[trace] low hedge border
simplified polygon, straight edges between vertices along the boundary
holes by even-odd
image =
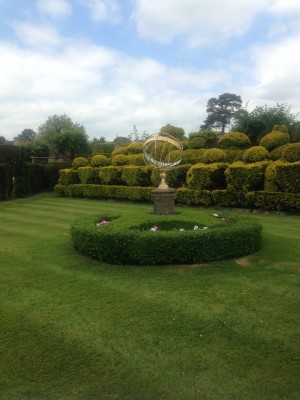
[[[211,215],[203,218],[204,212],[197,214],[197,220],[188,217],[181,213],[165,216],[145,215],[145,217],[135,217],[124,215],[103,214],[83,217],[75,221],[71,226],[71,234],[75,249],[81,254],[106,263],[115,264],[145,265],[190,264],[242,257],[260,249],[262,238],[262,226],[252,219],[240,218],[229,220],[216,219]],[[154,226],[159,226],[159,231],[153,231],[149,229]],[[109,222],[98,226],[99,221]],[[194,230],[196,224],[200,229]]]

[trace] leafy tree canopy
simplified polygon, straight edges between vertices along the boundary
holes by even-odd
[[[85,135],[85,127],[79,123],[75,123],[65,114],[58,116],[59,115],[54,115],[48,118],[46,122],[38,127],[38,137],[46,141],[47,142],[51,142],[51,139],[57,134],[61,133],[65,130],[66,131],[74,131],[79,132]]]
[[[179,140],[184,140],[185,136],[185,132],[183,128],[174,126],[169,124],[167,124],[161,128],[159,133],[163,133],[168,134],[178,139]]]
[[[88,137],[84,132],[75,130],[62,130],[61,132],[57,133],[52,137],[51,141],[54,145],[58,155],[63,155],[69,152],[71,159],[80,156],[84,156],[89,154],[89,148]]]
[[[36,137],[36,132],[35,132],[31,129],[24,129],[21,134],[17,135],[14,139],[14,141],[19,142],[29,142],[35,139]]]
[[[262,106],[256,106],[253,111],[249,112],[246,107],[239,110],[234,117],[234,125],[232,129],[234,131],[239,131],[247,134],[252,144],[258,144],[261,138],[273,130],[274,125],[286,125],[291,136],[296,135],[300,130],[297,126],[297,116],[291,112],[291,106],[284,103],[274,105],[276,106],[270,107],[266,105]]]
[[[241,97],[235,94],[227,93],[223,93],[217,98],[210,98],[208,101],[206,110],[208,115],[203,125],[199,129],[206,130],[220,129],[224,134],[226,126],[230,124],[232,119],[237,111],[241,108],[242,104]]]
[[[0,136],[0,144],[4,144],[6,142],[6,138],[4,136]]]

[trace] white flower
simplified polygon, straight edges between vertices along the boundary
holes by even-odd
[[[184,231],[184,228],[180,228],[179,231]]]
[[[200,229],[199,228],[199,226],[195,225],[193,229],[196,230]]]
[[[205,230],[209,228],[208,227],[205,226],[201,229]]]
[[[213,214],[214,217],[219,217],[219,215],[217,214]]]

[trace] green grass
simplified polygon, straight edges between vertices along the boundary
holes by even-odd
[[[298,299],[300,255],[300,217],[270,214],[252,214],[263,224],[263,245],[260,251],[242,259],[195,265],[141,267],[103,264],[78,255],[71,244],[70,223],[81,215],[115,211],[135,214],[153,211],[153,206],[120,202],[57,198],[49,193],[20,200],[0,203],[0,400],[124,400],[170,399],[175,400],[270,400],[299,398],[299,303]],[[197,215],[198,209],[185,208],[178,211]],[[209,215],[216,210],[207,209]]]

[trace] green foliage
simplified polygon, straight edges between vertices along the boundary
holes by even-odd
[[[79,156],[87,155],[89,151],[88,136],[83,132],[79,130],[65,130],[54,134],[51,139],[50,143],[54,144],[56,151],[59,155],[63,155],[68,153],[72,159]]]
[[[122,154],[119,154],[112,157],[112,165],[115,166],[121,166],[128,165],[128,157],[126,155]]]
[[[126,148],[127,152],[127,154],[138,154],[143,152],[143,143],[141,142],[134,142],[129,144],[128,144]]]
[[[131,216],[112,214],[106,214],[84,217],[74,222],[71,227],[71,234],[75,249],[80,253],[103,262],[123,264],[143,265],[193,263],[197,263],[243,256],[256,251],[261,247],[261,225],[254,221],[240,218],[236,219],[232,222],[218,221],[212,221],[207,230],[194,230],[194,225],[204,226],[196,220],[175,216],[161,217],[154,216],[146,218],[136,218],[132,220]],[[111,222],[103,226],[96,226],[97,221],[105,219]],[[156,233],[149,230],[153,225],[157,225],[162,229]],[[182,227],[185,231],[178,231]]]
[[[300,161],[292,163],[283,163],[276,166],[276,173],[277,181],[279,186],[284,192],[295,193],[300,193]]]
[[[85,135],[85,127],[77,123],[73,123],[70,117],[65,114],[59,116],[55,115],[48,117],[47,121],[43,124],[38,127],[38,138],[46,140],[49,143],[56,134],[62,133],[65,131],[73,131],[80,132]]]
[[[287,143],[285,144],[280,146],[275,148],[275,149],[270,152],[270,158],[275,161],[282,158],[282,154],[286,147],[289,146],[289,143]]]
[[[99,154],[95,155],[94,155],[91,160],[91,164],[93,167],[97,167],[106,166],[109,164],[109,161],[107,157],[103,155]]]
[[[122,179],[121,179],[123,168],[118,166],[110,166],[106,167],[102,167],[99,173],[100,178],[103,183],[107,185],[115,185],[122,184]]]
[[[278,147],[288,143],[290,142],[290,137],[288,133],[287,132],[277,131],[273,131],[268,134],[262,137],[260,141],[260,146],[264,146],[267,150],[271,151]]]
[[[74,159],[73,158],[72,167],[74,169],[78,169],[76,168],[87,166],[89,163],[87,159],[88,158],[82,157],[78,157]]]
[[[111,142],[100,142],[96,139],[95,141],[91,143],[91,152],[95,154],[102,154],[106,156],[106,157],[110,157],[112,153],[115,148],[115,143]]]
[[[213,131],[201,130],[203,131],[195,132],[191,132],[189,135],[190,142],[192,139],[200,138],[205,140],[199,141],[200,145],[202,143],[204,144],[199,148],[203,147],[207,148],[216,147],[218,139],[217,134],[218,133]],[[197,141],[195,141],[195,146],[197,143]],[[191,148],[193,148],[192,145]]]
[[[5,145],[5,144],[0,146],[0,162],[3,163],[9,162],[18,163],[21,161],[22,157],[22,148],[19,146],[9,145]]]
[[[268,151],[265,147],[259,146],[254,146],[244,151],[243,160],[246,163],[253,163],[265,160],[268,160],[270,157],[270,155]]]
[[[280,191],[279,184],[278,186],[277,179],[276,168],[278,165],[282,165],[282,160],[277,160],[268,165],[265,171],[264,187],[264,191],[265,190],[269,192],[276,192]]]
[[[263,161],[250,164],[245,164],[239,161],[232,164],[230,164],[225,172],[227,185],[227,190],[235,190],[239,191],[243,190],[245,191],[262,190],[264,183],[264,175],[268,162]]]
[[[27,143],[36,139],[36,132],[35,132],[31,129],[25,129],[20,133],[22,134],[17,135],[14,139],[15,142],[22,142]]]
[[[207,149],[193,149],[195,150],[190,149],[188,150],[183,151],[182,159],[182,163],[185,164],[191,163],[192,164],[202,163],[203,161],[203,156],[206,150]]]
[[[208,115],[201,128],[205,130],[218,129],[220,129],[223,134],[226,126],[230,124],[231,120],[239,109],[241,108],[242,102],[241,97],[235,94],[225,93],[216,98],[212,98],[208,100],[206,111],[207,111]]]
[[[146,165],[143,154],[129,154],[127,157],[128,163],[129,165],[144,166]]]
[[[282,159],[285,161],[292,163],[298,161],[300,161],[300,143],[294,143],[287,145],[283,150],[282,155]]]
[[[224,151],[220,149],[216,148],[213,148],[206,150],[203,155],[203,162],[207,164],[211,163],[224,162],[226,161],[226,155]]]
[[[124,182],[129,186],[150,186],[150,171],[148,167],[130,166],[124,166],[121,178],[123,182]]]
[[[78,172],[72,169],[68,168],[64,169],[61,169],[59,172],[59,179],[58,183],[62,185],[69,186],[67,185],[79,183],[79,179]]]
[[[87,166],[83,167],[79,167],[77,170],[78,175],[81,183],[84,184],[91,183],[95,183],[95,181],[97,178],[99,174],[99,171],[96,169],[90,166]]]
[[[242,161],[243,159],[243,155],[245,151],[245,149],[223,149],[224,152],[226,156],[226,162],[231,163],[235,162],[236,161]]]
[[[206,140],[202,137],[201,137],[198,136],[191,139],[190,138],[189,145],[190,149],[196,149],[205,148]]]
[[[250,141],[247,135],[241,132],[229,132],[227,133],[226,133],[222,136],[221,137],[218,142],[218,146],[222,149],[244,149],[249,147],[250,145]]]
[[[300,194],[298,193],[292,194],[294,193],[285,193],[266,191],[258,191],[253,194],[252,199],[253,207],[261,210],[280,211],[292,212],[299,213],[300,211]]]
[[[213,203],[212,191],[208,190],[194,190],[187,188],[179,188],[177,191],[177,202],[182,204],[200,206],[204,206],[204,207],[212,205]]]
[[[250,112],[245,108],[240,109],[236,115],[233,130],[244,132],[250,139],[252,144],[259,144],[260,139],[269,132],[271,132],[274,125],[281,125],[285,130],[284,125],[292,132],[294,127],[296,127],[296,121],[297,115],[291,114],[291,107],[284,103],[281,104],[277,103],[276,106],[270,107],[266,105],[262,106],[256,106],[254,110]]]
[[[224,174],[228,164],[222,163],[207,164],[199,163],[190,168],[187,174],[187,184],[190,189],[195,189],[200,190],[207,189],[211,190],[216,189],[221,189],[225,187],[225,176]]]
[[[176,127],[169,124],[167,124],[161,128],[159,133],[164,134],[162,133],[170,135],[179,140],[183,140],[185,135],[185,133],[184,129],[180,127]]]
[[[127,146],[122,146],[115,148],[112,152],[111,157],[112,155],[112,158],[117,155],[124,154],[122,155],[126,155],[128,154],[127,150]]]

